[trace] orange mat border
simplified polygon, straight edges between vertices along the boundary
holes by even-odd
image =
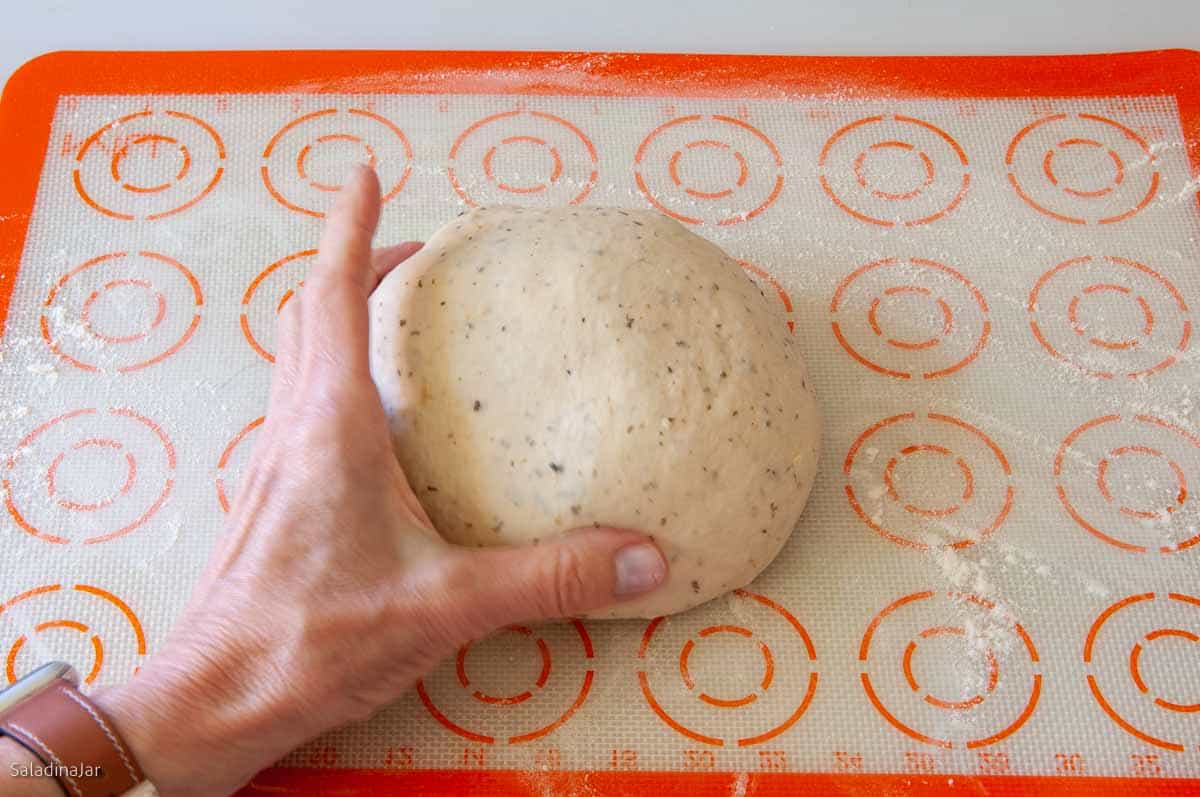
[[[862,774],[795,772],[705,772],[577,771],[527,772],[515,770],[347,770],[308,768],[275,768],[262,772],[235,797],[258,797],[268,794],[356,797],[470,794],[474,797],[543,797],[548,794],[599,797],[607,795],[655,795],[659,797],[795,797],[806,794],[827,797],[941,797],[960,795],[972,797],[1095,797],[1109,794],[1124,797],[1195,797],[1200,779],[1151,779],[1074,776],[1017,776]]]
[[[1116,54],[1049,56],[951,56],[833,57],[678,54],[528,52],[344,51],[53,52],[28,61],[13,74],[0,97],[0,152],[6,156],[6,177],[0,184],[0,334],[1,338],[28,226],[57,97],[62,94],[267,93],[375,93],[462,94],[515,93],[533,95],[609,96],[664,96],[778,98],[801,95],[823,95],[841,98],[888,97],[991,98],[1175,95],[1194,176],[1200,176],[1200,51],[1176,49]]]
[[[0,182],[0,337],[15,283],[58,96],[98,94],[386,93],[783,98],[814,95],[841,98],[991,98],[1174,95],[1194,176],[1200,172],[1200,51],[1161,50],[1136,53],[1054,56],[813,57],[735,55],[402,51],[56,52],[36,58],[15,71],[0,97],[0,150],[5,160],[5,179]],[[552,772],[433,770],[337,770],[274,768],[259,775],[241,794],[412,794],[541,795],[548,786],[556,793],[622,794],[641,793],[701,797],[742,793],[749,796],[795,794],[799,790],[838,795],[1072,795],[1119,794],[1123,797],[1159,797],[1199,793],[1200,779],[1154,779],[1047,776],[982,776],[955,774],[924,776],[816,773]]]

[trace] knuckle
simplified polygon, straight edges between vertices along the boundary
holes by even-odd
[[[422,568],[426,574],[426,582],[415,589],[415,593],[425,596],[435,596],[436,600],[419,600],[422,616],[416,626],[429,636],[424,641],[432,649],[452,648],[472,639],[484,636],[509,620],[507,607],[501,601],[471,599],[480,593],[480,573],[469,555],[456,551]],[[431,613],[437,621],[431,622]]]
[[[580,611],[588,605],[591,592],[587,568],[579,554],[569,546],[561,546],[550,559],[549,589],[546,598],[548,604],[544,607],[549,611],[550,616],[561,617]]]

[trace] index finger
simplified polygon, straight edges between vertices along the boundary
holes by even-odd
[[[367,370],[368,326],[367,297],[376,283],[371,243],[380,215],[380,187],[374,171],[359,164],[353,171],[327,215],[315,264],[305,284],[305,300],[301,306],[305,326],[304,349],[325,361]]]
[[[374,282],[371,243],[379,220],[381,203],[379,182],[374,170],[367,166],[359,164],[354,167],[350,176],[337,195],[334,205],[328,212],[318,248],[317,264],[311,277],[317,280],[347,278],[368,293]]]

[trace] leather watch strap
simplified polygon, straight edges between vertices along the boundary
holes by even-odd
[[[27,748],[58,776],[58,780],[69,797],[113,797],[127,793],[146,780],[132,754],[114,727],[91,702],[65,680],[58,680],[48,687],[27,698],[0,716],[0,732],[13,738]]]

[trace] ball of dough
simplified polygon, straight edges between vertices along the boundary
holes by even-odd
[[[657,590],[592,617],[650,617],[685,610],[748,583],[773,560],[796,525],[814,479],[820,439],[819,412],[798,344],[776,306],[724,251],[669,218],[647,211],[581,207],[544,210],[495,206],[466,213],[433,235],[422,250],[388,276],[371,298],[371,369],[388,415],[398,458],[437,529],[451,542],[472,546],[535,543],[565,529],[595,524],[641,529],[654,537],[671,564],[668,582]]]

